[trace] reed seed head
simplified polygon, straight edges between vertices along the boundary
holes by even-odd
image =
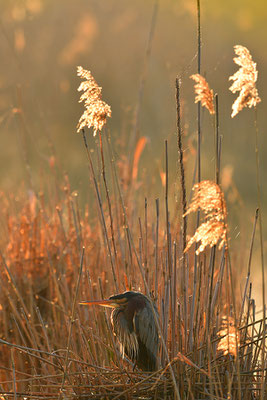
[[[194,236],[190,238],[186,247],[185,250],[186,251],[191,247],[193,243],[200,243],[200,245],[196,251],[197,255],[204,251],[207,246],[211,247],[217,244],[221,240],[219,247],[219,251],[226,242],[226,232],[224,222],[216,220],[215,218],[211,218],[206,222],[202,223],[195,232]]]
[[[235,101],[232,106],[232,112],[231,116],[232,118],[238,114],[244,107],[255,107],[261,100],[259,96],[257,91],[256,84],[258,73],[255,62],[253,62],[252,57],[249,51],[245,46],[237,45],[233,47],[237,56],[233,59],[236,64],[240,66],[239,70],[233,75],[228,78],[234,82],[229,89],[233,93],[239,92],[239,95]]]
[[[204,211],[205,214],[210,214],[213,216],[218,216],[221,221],[226,217],[226,206],[223,193],[219,186],[214,181],[205,180],[198,183],[193,186],[194,195],[192,199],[191,203],[185,215],[188,215],[189,213],[197,211],[199,208]]]
[[[79,86],[78,91],[82,91],[84,92],[81,96],[79,102],[84,102],[85,110],[80,119],[77,128],[77,132],[78,132],[87,126],[89,128],[94,127],[94,136],[96,135],[97,131],[101,131],[103,127],[106,123],[107,117],[111,117],[111,107],[101,99],[102,97],[102,88],[98,86],[90,71],[85,70],[81,66],[77,66],[77,75],[85,79]]]
[[[229,354],[235,357],[236,357],[237,353],[237,345],[238,347],[240,341],[239,334],[235,326],[234,321],[232,317],[226,318],[228,317],[223,317],[222,320],[222,325],[221,329],[218,333],[218,334],[221,338],[218,343],[217,350],[218,351],[222,351],[224,355],[228,355]]]
[[[190,78],[194,80],[197,83],[194,85],[196,97],[195,98],[195,103],[200,102],[202,106],[207,108],[211,115],[215,113],[213,101],[213,90],[210,89],[208,84],[204,77],[203,77],[199,74],[195,74],[190,76]]]
[[[185,216],[200,209],[205,213],[205,221],[197,229],[194,235],[190,238],[186,247],[185,252],[189,249],[194,242],[200,244],[196,252],[197,256],[200,252],[204,251],[207,246],[211,247],[215,245],[220,241],[219,248],[220,249],[227,244],[227,232],[226,217],[227,213],[224,195],[219,186],[214,182],[206,180],[196,184],[193,186],[194,195],[187,211],[184,215]]]

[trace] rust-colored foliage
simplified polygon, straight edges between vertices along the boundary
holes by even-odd
[[[133,164],[132,177],[133,180],[136,180],[138,172],[138,165],[140,157],[142,153],[147,142],[147,138],[145,137],[141,137],[138,141],[135,149],[134,156]]]

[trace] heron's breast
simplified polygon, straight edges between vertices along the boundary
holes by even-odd
[[[116,335],[120,343],[121,347],[121,353],[124,354],[124,350],[127,355],[131,358],[135,359],[137,356],[139,347],[138,344],[138,339],[136,334],[133,328],[133,320],[129,321],[125,316],[123,310],[117,310],[112,311],[111,320],[114,334]]]
[[[133,316],[130,316],[125,314],[124,310],[118,309],[114,309],[111,315],[111,320],[113,327],[114,333],[117,335],[122,332],[132,333],[133,331]]]

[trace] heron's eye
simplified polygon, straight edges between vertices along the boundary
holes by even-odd
[[[127,304],[128,301],[127,298],[120,298],[122,299],[118,299],[117,302],[117,303],[122,305]]]
[[[116,303],[116,306],[122,306],[128,303],[128,299],[125,297],[120,298],[112,297],[110,299],[111,301],[112,299],[114,303],[114,307]]]

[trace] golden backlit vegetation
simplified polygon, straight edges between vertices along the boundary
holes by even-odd
[[[217,346],[217,351],[221,352],[225,355],[231,355],[235,357],[237,356],[237,350],[240,344],[240,341],[238,329],[235,327],[233,318],[229,317],[229,319],[226,318],[228,317],[223,317],[222,320],[221,330],[218,333],[218,337],[219,335],[220,339]]]
[[[238,114],[244,107],[255,107],[261,100],[259,96],[257,91],[256,84],[258,73],[255,62],[253,62],[252,57],[249,51],[245,46],[237,45],[233,47],[237,56],[234,58],[234,62],[240,67],[238,71],[233,75],[229,77],[229,80],[233,80],[233,83],[229,89],[233,93],[239,92],[239,95],[235,101],[232,106],[232,118]]]
[[[199,74],[195,74],[190,77],[196,82],[195,86],[195,92],[196,96],[195,99],[195,103],[200,102],[203,107],[206,107],[210,114],[214,114],[215,113],[213,101],[213,90],[210,89],[208,84],[204,77],[203,77]]]
[[[266,328],[265,313],[261,316],[252,295],[251,263],[256,229],[260,212],[256,211],[249,255],[247,277],[243,286],[236,255],[228,242],[228,215],[231,211],[231,204],[226,207],[225,190],[232,186],[232,167],[220,168],[223,155],[218,128],[219,109],[214,107],[214,96],[206,80],[199,73],[191,76],[195,83],[195,100],[210,111],[208,117],[215,130],[214,180],[201,177],[200,171],[202,152],[194,150],[190,153],[196,164],[192,187],[188,187],[189,157],[183,157],[185,149],[190,148],[190,139],[183,128],[187,123],[180,95],[180,81],[189,76],[176,79],[177,133],[177,149],[181,187],[177,184],[170,191],[169,139],[165,141],[162,164],[156,168],[161,184],[156,200],[145,197],[145,182],[152,180],[155,161],[152,157],[149,171],[140,171],[140,159],[149,140],[140,134],[138,127],[138,106],[135,116],[135,134],[127,152],[123,149],[119,155],[111,133],[107,128],[102,139],[101,132],[111,114],[111,107],[102,100],[102,88],[98,86],[91,72],[78,66],[78,76],[83,79],[78,89],[85,107],[78,124],[76,139],[83,141],[85,156],[82,166],[89,167],[88,185],[82,188],[88,194],[88,187],[93,194],[84,207],[80,200],[80,193],[73,190],[68,177],[58,165],[56,154],[48,158],[49,178],[42,177],[42,189],[36,190],[30,179],[17,195],[0,193],[1,221],[0,256],[0,398],[6,400],[13,399],[145,399],[214,399],[263,400],[266,396]],[[155,302],[159,311],[160,349],[158,356],[159,370],[152,373],[138,370],[128,358],[121,355],[111,330],[110,314],[94,308],[79,307],[79,301],[105,298],[127,290],[141,291]],[[230,89],[240,94],[233,106],[233,117],[243,108],[255,106],[260,101],[256,87],[257,71],[248,49],[236,45],[236,63],[242,68],[231,78],[234,82]],[[85,18],[68,49],[60,54],[60,61],[68,64],[88,45],[95,28],[94,21]],[[18,31],[15,38],[17,52],[23,51],[25,45],[23,33]],[[25,3],[38,13],[40,1],[32,0]],[[12,112],[26,119],[20,107],[13,107]],[[70,85],[62,78],[62,92],[70,90]],[[197,126],[201,129],[201,116],[199,112]],[[30,176],[30,166],[25,155],[25,162]],[[84,35],[85,41],[77,45]],[[186,232],[193,232],[191,238]]]
[[[92,126],[94,129],[94,135],[96,135],[97,131],[101,131],[106,122],[107,117],[111,117],[111,109],[109,105],[102,101],[101,96],[102,88],[98,86],[90,71],[88,71],[79,66],[77,69],[77,75],[84,79],[86,79],[79,85],[78,91],[82,91],[84,92],[81,96],[79,102],[84,102],[85,110],[80,119],[77,128],[77,132],[81,131],[85,127],[91,128]]]
[[[191,247],[194,242],[199,243],[200,241],[200,245],[196,251],[196,255],[205,250],[207,246],[213,246],[220,242],[219,249],[227,245],[226,235],[227,231],[226,217],[227,215],[224,195],[219,186],[215,182],[207,181],[203,181],[198,184],[195,184],[192,190],[194,191],[194,195],[187,211],[184,216],[197,211],[200,209],[205,213],[205,221],[197,228],[193,237],[189,239],[187,246],[185,250],[186,251]]]

